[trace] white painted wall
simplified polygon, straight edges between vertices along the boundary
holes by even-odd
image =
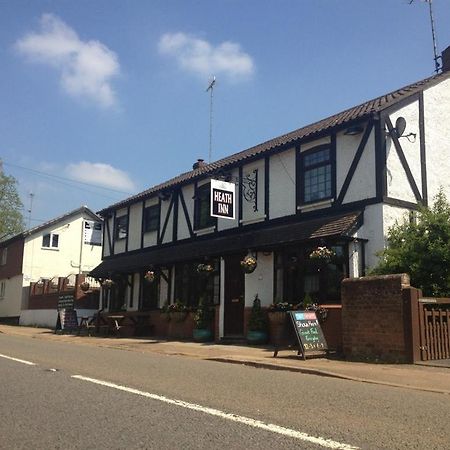
[[[251,307],[256,294],[258,294],[262,307],[267,306],[273,303],[273,276],[274,270],[273,253],[266,255],[261,252],[257,252],[257,266],[254,272],[250,274],[245,274],[245,307]]]
[[[1,280],[5,285],[5,290],[4,297],[0,299],[0,317],[10,317],[19,316],[20,314],[22,303],[22,289],[23,275],[18,275],[11,278]]]
[[[101,261],[101,246],[90,245],[83,242],[83,233],[84,217],[79,216],[70,218],[66,221],[46,228],[25,238],[23,262],[24,285],[28,285],[30,281],[37,281],[41,278],[50,278],[89,271],[96,267]],[[59,244],[57,249],[47,248],[42,247],[42,239],[44,235],[53,232],[59,234]],[[92,220],[91,216],[86,216],[86,220]]]
[[[194,226],[194,184],[189,184],[181,189],[188,213],[188,217],[192,228]],[[188,223],[186,219],[184,210],[180,199],[178,207],[178,240],[190,238]]]
[[[404,154],[420,193],[422,189],[421,176],[420,143],[419,122],[419,103],[417,101],[391,114],[390,119],[394,127],[398,117],[404,117],[406,121],[406,128],[403,135],[415,132],[416,136],[415,140],[410,138],[413,142],[404,137],[399,139]],[[387,195],[390,197],[416,203],[416,199],[408,181],[406,174],[391,138],[387,135],[386,142],[387,168]]]
[[[448,199],[450,199],[450,185],[449,166],[450,144],[450,78],[439,84],[424,91],[425,133],[426,156],[427,160],[428,186],[429,203],[431,204],[434,197],[441,186],[443,187]]]
[[[173,226],[174,206],[172,208],[166,230],[163,240],[163,243],[171,242],[173,237]],[[160,221],[161,234],[163,231],[164,223],[166,219],[167,213],[168,213],[171,200],[171,198],[167,199],[169,200],[162,201],[161,206],[161,213]]]
[[[372,130],[361,157],[346,194],[343,200],[343,204],[366,199],[376,197],[376,177],[375,154],[375,138],[374,140],[375,131]],[[340,192],[362,138],[363,134],[352,136],[348,136],[343,133],[339,133],[336,139],[336,197]]]
[[[254,222],[265,218],[264,192],[265,174],[265,162],[263,158],[249,164],[243,165],[243,179],[249,178],[254,179],[255,175],[253,170],[258,170],[257,179],[258,180],[257,187],[257,206],[258,210],[254,212],[254,201],[248,201],[244,198],[242,198],[242,222],[244,225],[248,223],[254,223]]]
[[[110,219],[105,220],[103,235],[103,256],[106,257],[111,255],[110,246],[110,241],[112,246],[114,243],[114,235],[113,237],[114,231],[114,224],[113,217],[108,218]],[[108,237],[108,229],[106,223],[107,223],[110,231]]]
[[[300,151],[303,152],[320,145],[330,144],[331,142],[331,138],[328,136],[327,136],[320,139],[315,140],[301,145],[301,147]]]
[[[286,151],[274,154],[270,158],[269,181],[269,218],[271,219],[296,214],[296,189],[295,185],[296,175],[296,164],[295,149],[291,149]]]
[[[23,326],[33,326],[50,328],[54,329],[56,327],[57,317],[58,312],[54,309],[41,309],[37,310],[22,310],[20,317],[19,324]],[[94,315],[98,310],[84,309],[76,309],[77,313],[78,323],[81,317],[85,316],[89,317]]]

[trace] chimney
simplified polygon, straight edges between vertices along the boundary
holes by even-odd
[[[193,170],[201,168],[205,166],[206,166],[206,164],[203,159],[197,159],[197,162],[194,163],[192,167],[193,169]]]
[[[449,45],[442,53],[442,71],[445,72],[450,70],[450,47]]]

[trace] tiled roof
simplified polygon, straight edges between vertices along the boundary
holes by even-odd
[[[117,255],[113,257],[104,259],[101,264],[90,272],[91,276],[99,278],[110,277],[113,272],[130,273],[143,270],[154,265],[169,265],[185,260],[194,260],[206,256],[210,257],[246,251],[250,248],[255,250],[270,249],[276,246],[293,244],[312,240],[318,240],[328,238],[349,238],[358,229],[362,222],[363,211],[354,211],[330,217],[326,216],[292,223],[244,231],[237,229],[225,236],[206,235],[193,241],[183,242],[176,242],[176,252],[172,245],[161,247],[151,247],[143,250],[138,253]]]
[[[324,119],[250,148],[182,174],[142,192],[110,206],[100,211],[99,214],[103,214],[109,210],[116,209],[123,207],[137,200],[148,197],[155,193],[199,178],[209,173],[213,173],[219,169],[223,169],[236,163],[256,156],[280,146],[285,145],[346,124],[358,120],[364,119],[393,105],[400,101],[436,84],[450,76],[449,71],[422,80],[343,111]]]
[[[84,213],[91,216],[95,220],[101,221],[103,219],[98,216],[91,210],[86,206],[82,206],[78,208],[64,214],[48,221],[37,226],[24,231],[5,240],[0,242],[2,244],[8,243],[19,238],[26,237],[46,228],[66,219],[76,214]]]

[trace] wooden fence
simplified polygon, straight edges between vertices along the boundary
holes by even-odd
[[[450,359],[450,298],[419,298],[419,305],[420,341],[421,359],[425,361],[429,360]]]

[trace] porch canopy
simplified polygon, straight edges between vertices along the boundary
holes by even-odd
[[[212,234],[207,235],[183,242],[167,244],[160,246],[137,250],[126,254],[107,257],[102,263],[90,272],[90,276],[97,278],[108,278],[117,273],[133,273],[148,269],[153,266],[165,266],[184,261],[197,260],[207,257],[220,256],[247,251],[270,250],[279,246],[329,238],[351,239],[351,235],[362,225],[363,211],[354,211],[339,215],[316,218],[304,221],[261,228],[255,227],[244,231],[240,228],[232,230],[227,234],[216,237]]]

